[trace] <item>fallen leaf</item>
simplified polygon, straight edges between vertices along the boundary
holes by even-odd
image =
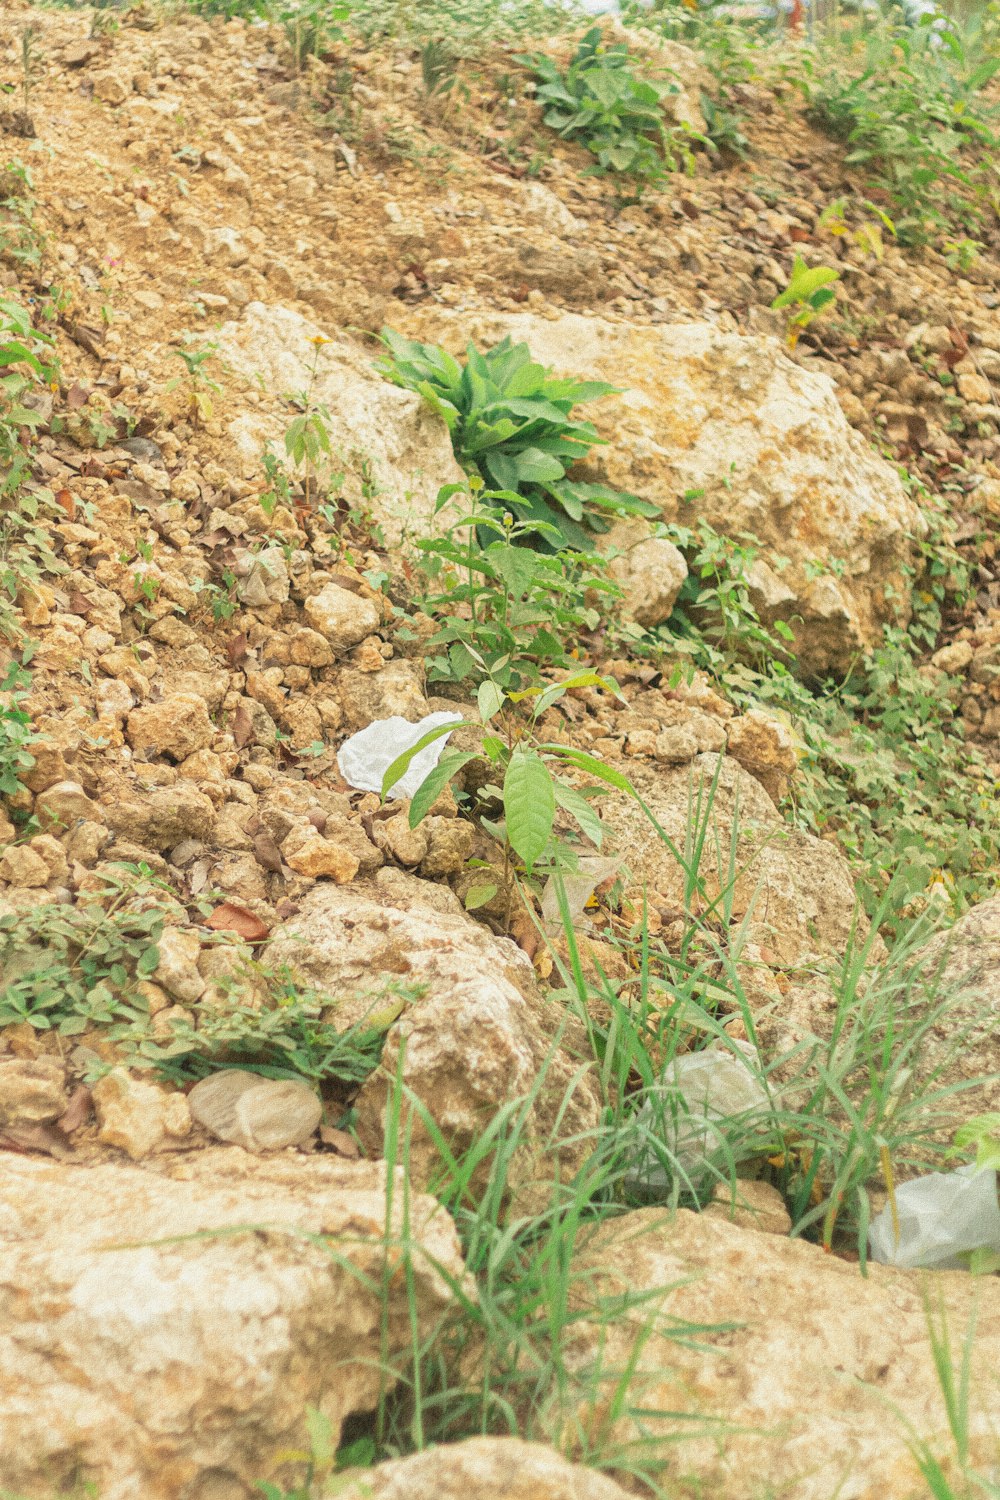
[[[237,706],[232,722],[231,730],[237,749],[242,749],[253,738],[253,720],[247,708],[242,703]]]
[[[91,1090],[85,1085],[80,1084],[73,1092],[66,1110],[57,1123],[59,1128],[64,1134],[69,1135],[85,1123],[90,1113],[92,1101]]]
[[[253,846],[255,857],[260,865],[273,873],[282,873],[283,863],[279,847],[273,837],[266,829],[262,829],[253,840]]]
[[[269,928],[255,913],[234,903],[226,902],[216,908],[208,918],[206,924],[211,930],[234,932],[247,941],[252,943],[264,941],[269,933]]]
[[[56,492],[54,498],[56,503],[63,509],[67,516],[71,521],[75,519],[76,515],[76,501],[72,492],[64,488]]]
[[[90,393],[89,389],[77,382],[66,392],[66,402],[71,410],[77,410],[81,408],[87,403]]]
[[[6,1127],[0,1137],[0,1148],[22,1153],[42,1152],[61,1160],[71,1159],[74,1155],[61,1131],[53,1127],[44,1125],[35,1125],[20,1127]]]
[[[235,669],[247,655],[249,651],[249,644],[248,637],[244,634],[240,634],[229,639],[226,643],[225,650],[231,667]]]

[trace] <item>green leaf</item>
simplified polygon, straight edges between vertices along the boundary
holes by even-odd
[[[555,816],[555,796],[552,776],[545,763],[537,753],[517,747],[511,756],[504,779],[503,796],[507,836],[511,846],[524,862],[529,872],[548,847]]]
[[[443,756],[437,767],[432,770],[420,785],[411,801],[409,812],[409,826],[414,829],[426,815],[440,794],[457,772],[471,760],[476,758],[477,752],[451,752]]]
[[[477,694],[477,702],[481,718],[484,725],[502,708],[505,697],[503,691],[490,679],[486,679],[479,687]]]
[[[467,892],[463,903],[466,910],[471,911],[477,910],[492,900],[497,893],[499,888],[495,883],[484,883],[486,884],[472,886]]]
[[[441,724],[426,733],[412,746],[405,751],[390,764],[383,777],[381,795],[384,800],[393,786],[404,776],[415,755],[421,750],[432,744],[441,737],[461,727],[479,728],[457,720],[452,722]]]
[[[591,801],[578,790],[556,779],[554,785],[557,804],[575,820],[582,831],[597,848],[601,847],[605,832],[605,827]]]

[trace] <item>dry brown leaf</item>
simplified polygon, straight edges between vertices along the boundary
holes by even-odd
[[[253,736],[253,719],[243,703],[237,706],[231,725],[231,730],[237,749],[243,749]]]
[[[269,933],[268,927],[258,916],[248,909],[231,902],[226,902],[216,908],[208,918],[205,924],[212,930],[234,932],[246,941],[252,943],[260,942],[266,939]]]
[[[57,1122],[59,1128],[65,1135],[69,1135],[85,1123],[89,1116],[92,1104],[91,1090],[85,1085],[81,1084],[73,1091],[66,1110]]]

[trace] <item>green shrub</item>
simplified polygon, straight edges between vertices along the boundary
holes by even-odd
[[[938,229],[980,224],[995,190],[998,108],[982,92],[1000,68],[995,39],[985,33],[985,22],[964,28],[952,21],[942,30],[877,25],[846,45],[833,34],[815,53],[798,62],[790,80],[804,91],[813,120],[848,146],[847,164],[862,168],[870,181],[890,195],[896,218],[896,232],[903,242],[920,243]]]
[[[603,441],[590,423],[573,419],[574,406],[619,391],[605,382],[558,379],[532,359],[527,344],[513,344],[509,338],[484,354],[469,345],[464,366],[439,346],[418,343],[385,328],[381,336],[388,353],[378,362],[379,371],[396,385],[418,392],[445,419],[459,463],[491,490],[493,509],[509,509],[520,522],[529,523],[543,545],[590,550],[595,533],[607,531],[614,517],[658,514],[657,508],[629,494],[598,484],[578,482],[567,477],[570,466]]]
[[[598,159],[593,171],[632,178],[638,191],[684,164],[691,167],[690,141],[695,134],[683,126],[667,125],[664,116],[664,100],[680,90],[676,81],[636,74],[630,53],[624,44],[607,45],[601,27],[593,27],[582,39],[565,73],[545,54],[531,54],[518,59],[532,70],[538,82],[537,99],[544,109],[543,122],[566,139],[579,141]]]

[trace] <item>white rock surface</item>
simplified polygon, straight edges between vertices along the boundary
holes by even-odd
[[[512,1438],[481,1437],[439,1447],[353,1475],[338,1500],[626,1500],[626,1492],[607,1476],[581,1464],[572,1464],[549,1447]]]
[[[440,486],[464,478],[454,458],[445,424],[413,393],[394,387],[373,373],[371,353],[343,336],[332,337],[318,347],[313,341],[324,337],[324,331],[288,307],[250,302],[239,320],[224,324],[216,337],[220,356],[235,374],[279,397],[307,389],[315,358],[316,376],[311,387],[313,397],[329,409],[331,442],[334,452],[331,471],[346,471],[347,495],[360,501],[360,486],[354,469],[359,454],[371,461],[376,491],[370,506],[390,545],[398,543],[404,532],[426,532]],[[253,410],[237,418],[228,428],[246,472],[259,472],[262,445],[268,438],[280,446],[287,421]]]
[[[425,1105],[456,1151],[475,1143],[500,1108],[531,1091],[552,1049],[552,1034],[562,1017],[537,992],[532,965],[512,941],[496,937],[467,916],[451,892],[394,870],[382,870],[369,885],[315,887],[303,901],[298,915],[277,930],[267,950],[269,964],[290,966],[307,983],[339,1000],[329,1019],[348,1025],[391,1002],[385,988],[393,982],[426,988],[422,997],[407,1004],[387,1035],[380,1071],[365,1083],[358,1096],[359,1129],[370,1150],[382,1149],[388,1083],[403,1057],[403,1081]],[[508,1184],[523,1195],[540,1179],[550,1181],[553,1168],[547,1137],[567,1096],[578,1060],[563,1046],[549,1060],[543,1086],[529,1119],[524,1148],[513,1162]],[[582,1136],[559,1157],[570,1168],[591,1151],[599,1113],[596,1088],[586,1073],[574,1087],[559,1130],[563,1138]],[[410,1175],[425,1182],[438,1157],[420,1123],[414,1125]]]
[[[130,1167],[71,1168],[4,1152],[0,1164],[0,1491],[42,1500],[89,1480],[102,1500],[177,1500],[181,1496],[251,1500],[279,1451],[306,1447],[304,1409],[316,1405],[331,1419],[335,1437],[348,1413],[370,1411],[378,1401],[381,1322],[378,1301],[361,1278],[382,1278],[386,1172],[381,1164],[314,1158],[257,1160],[238,1150],[219,1148],[175,1166],[173,1178]],[[417,1323],[423,1337],[448,1306],[449,1292],[430,1260],[461,1277],[462,1264],[453,1224],[433,1200],[414,1194],[409,1200]],[[389,1361],[410,1345],[412,1335],[404,1279],[390,1292],[387,1329]],[[211,1234],[253,1225],[270,1227],[262,1232]],[[394,1223],[399,1228],[402,1197],[397,1181]]]
[[[928,1441],[943,1460],[955,1453],[928,1338],[923,1277],[873,1264],[864,1279],[858,1267],[803,1241],[742,1228],[720,1217],[650,1209],[634,1212],[582,1237],[576,1267],[589,1300],[647,1291],[658,1295],[616,1320],[576,1324],[562,1350],[568,1367],[584,1377],[598,1358],[607,1370],[622,1370],[633,1357],[637,1363],[625,1402],[641,1408],[642,1416],[624,1415],[603,1438],[626,1457],[633,1442],[645,1458],[661,1457],[665,1492],[691,1494],[682,1479],[697,1474],[699,1492],[716,1500],[747,1500],[750,1495],[813,1500],[914,1500],[925,1495],[910,1448],[911,1434]],[[971,1383],[969,1431],[971,1464],[996,1479],[1000,1344],[1000,1281],[941,1271],[930,1284],[935,1316],[941,1299],[957,1361],[976,1298],[979,1306]],[[669,1335],[669,1320],[688,1320],[702,1331],[689,1342]],[[667,1328],[643,1341],[643,1327],[659,1316]]]
[[[843,669],[859,649],[875,644],[893,610],[886,591],[908,595],[899,569],[913,556],[911,537],[922,533],[924,523],[894,469],[874,453],[843,416],[830,378],[794,363],[775,340],[724,333],[706,322],[639,327],[571,313],[550,319],[533,314],[473,314],[433,308],[414,319],[422,336],[462,348],[470,337],[482,348],[507,335],[527,341],[535,358],[560,373],[610,380],[629,389],[595,408],[596,423],[611,445],[594,450],[587,463],[592,476],[658,504],[665,518],[689,526],[702,517],[723,534],[753,533],[762,543],[762,559],[782,585],[770,614],[791,620],[801,666],[808,672]]]

